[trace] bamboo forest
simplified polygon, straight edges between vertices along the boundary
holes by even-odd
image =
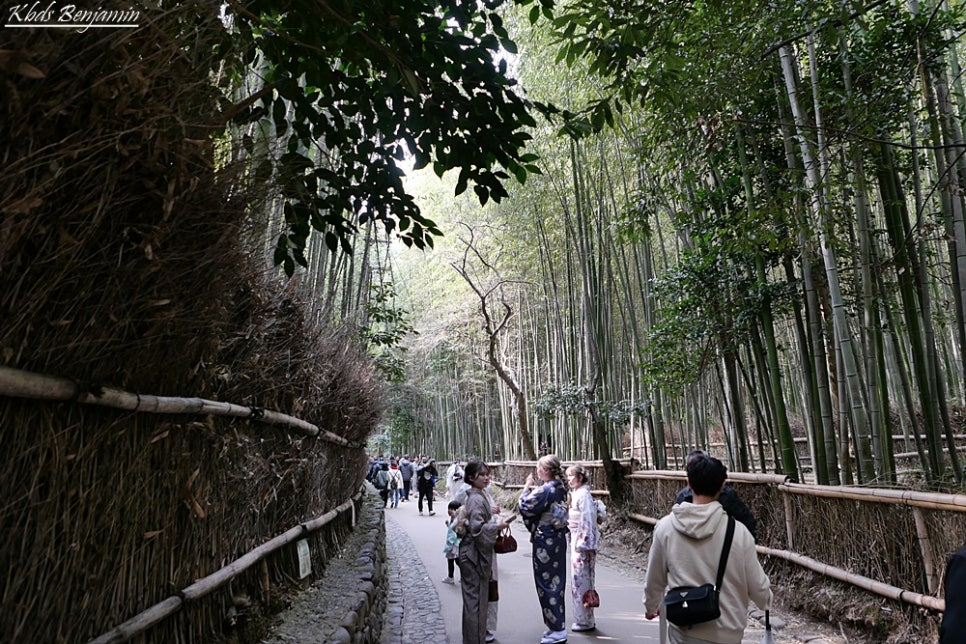
[[[328,633],[289,641],[441,643],[445,637],[379,638],[413,615],[430,616],[456,642],[464,604],[440,548],[456,478],[394,508],[375,486],[377,455],[447,471],[459,458],[498,495],[478,518],[508,529],[552,454],[563,496],[608,504],[601,546],[629,575],[645,570],[652,538],[686,484],[686,455],[697,448],[747,506],[759,526],[734,537],[770,578],[783,611],[808,613],[828,627],[865,629],[876,644],[932,643],[947,605],[946,564],[964,541],[966,409],[966,7],[961,0],[264,0],[103,0],[6,3],[0,28],[0,439],[3,443],[0,642],[259,642],[288,602],[311,584],[327,593],[305,624],[327,621]],[[521,549],[502,554],[504,610],[537,642],[542,625],[521,615],[534,587],[510,582],[514,568],[531,576],[525,518],[514,523]],[[608,609],[627,617],[625,632],[655,631],[640,602],[643,581],[601,591],[601,629],[578,622],[574,639],[606,636]],[[403,611],[403,581],[425,582],[442,609]],[[409,560],[427,568],[404,581],[391,549],[411,540]],[[492,589],[482,566],[476,603]],[[343,571],[343,585],[323,581],[326,570]]]
[[[690,445],[721,444],[735,470],[779,472],[823,484],[916,482],[937,488],[962,484],[963,375],[966,238],[963,216],[965,96],[959,60],[961,8],[940,3],[656,3],[643,12],[636,6],[594,1],[570,7],[551,23],[532,26],[522,11],[506,17],[519,49],[499,54],[533,100],[560,106],[568,118],[532,127],[532,148],[543,171],[510,188],[508,199],[481,208],[471,196],[452,201],[455,177],[416,172],[410,183],[424,213],[446,232],[430,252],[389,252],[385,261],[410,333],[393,354],[401,368],[383,440],[401,447],[417,440],[429,452],[529,458],[548,449],[572,458],[631,457],[659,469],[677,464]]]

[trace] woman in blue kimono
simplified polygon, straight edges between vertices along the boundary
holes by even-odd
[[[536,470],[539,481],[537,486],[532,473],[528,477],[519,504],[520,512],[526,526],[531,533],[532,555],[535,585],[542,610],[542,617],[547,627],[540,644],[558,644],[567,640],[565,605],[564,596],[567,578],[567,540],[568,526],[567,488],[559,459],[554,455],[547,455],[539,459]]]

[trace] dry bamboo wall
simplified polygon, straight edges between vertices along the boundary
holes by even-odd
[[[84,642],[218,570],[281,533],[342,503],[361,483],[367,459],[360,447],[380,418],[380,382],[352,330],[323,329],[307,322],[293,284],[260,262],[267,224],[263,216],[270,189],[247,173],[258,159],[233,157],[225,67],[238,54],[214,3],[158,2],[142,9],[138,29],[8,29],[3,48],[15,61],[0,76],[0,367],[55,376],[77,392],[56,403],[0,396],[0,438],[5,454],[0,474],[0,567],[5,576],[0,606],[0,642]],[[273,583],[292,575],[292,554],[286,549],[267,558],[265,571],[246,571],[152,629],[143,641],[200,643],[239,633],[261,607],[265,575]],[[346,440],[342,446],[302,434],[302,428],[213,415],[203,402],[198,413],[159,415],[100,407],[98,402],[117,391],[154,395],[159,405],[178,398],[233,402],[251,409],[277,410]],[[333,527],[309,541],[320,567],[349,527],[333,520]],[[124,8],[119,0],[104,0],[104,9]],[[40,73],[18,73],[18,60]]]
[[[893,489],[819,486],[787,483],[781,475],[731,473],[728,482],[756,516],[759,550],[763,556],[781,558],[872,592],[934,610],[942,610],[942,575],[946,559],[966,542],[966,495],[925,493]],[[625,478],[627,498],[623,511],[643,523],[652,525],[668,513],[678,491],[687,483],[683,471],[649,471],[637,471]],[[520,486],[536,464],[532,462],[506,462],[504,484],[508,488]],[[594,470],[595,486],[604,484],[603,469],[599,463],[583,463]]]

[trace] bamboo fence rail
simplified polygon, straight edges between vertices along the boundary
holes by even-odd
[[[175,595],[158,603],[89,642],[89,644],[112,644],[129,641],[182,609],[186,603],[197,600],[221,587],[240,574],[263,560],[269,555],[321,528],[346,511],[353,511],[351,524],[355,525],[355,502],[363,495],[361,490],[354,496],[323,515],[294,527],[249,552],[215,572],[199,580],[183,589]]]
[[[931,610],[941,612],[945,610],[945,599],[939,596],[941,572],[935,552],[941,550],[930,535],[926,510],[938,516],[942,513],[966,514],[966,495],[933,493],[909,490],[839,486],[834,487],[792,483],[783,475],[729,472],[727,482],[770,490],[772,495],[763,507],[753,506],[773,524],[784,523],[785,548],[776,547],[782,538],[780,532],[766,533],[772,544],[756,546],[759,553],[784,560],[830,578],[850,584],[871,593]],[[929,594],[902,588],[819,560],[793,550],[794,536],[801,526],[797,524],[793,497],[809,497],[819,499],[832,499],[860,504],[885,504],[908,507],[912,515],[917,545]],[[670,505],[666,492],[686,486],[686,473],[674,470],[648,470],[634,472],[624,477],[639,494],[635,502],[633,495],[626,508],[628,518],[653,527],[666,512],[654,517],[640,510],[642,505],[659,512]],[[513,477],[533,467],[533,462],[514,462],[506,471],[505,488],[519,487]],[[827,526],[812,525],[823,535],[823,541],[835,544],[849,536],[836,534],[845,526],[831,524]],[[857,522],[852,534],[862,534],[861,513],[853,509],[851,513]],[[643,488],[649,480],[659,486],[657,492]],[[909,540],[897,531],[893,538],[900,541]],[[761,532],[763,516],[759,516],[759,532]],[[962,541],[961,535],[950,535],[956,540]],[[939,537],[951,536],[940,531]]]
[[[791,494],[799,494],[832,498],[857,500],[863,502],[896,503],[909,506],[938,510],[958,512],[966,512],[966,495],[960,494],[948,494],[921,492],[912,490],[904,490],[839,486],[819,486],[790,483],[779,484],[779,490]]]
[[[347,447],[358,448],[364,447],[301,419],[282,413],[256,407],[196,398],[168,397],[132,393],[109,387],[84,385],[69,379],[41,374],[0,366],[0,395],[25,398],[75,402],[138,412],[165,414],[199,414],[243,418],[276,425],[288,426],[306,435]]]
[[[935,550],[929,536],[922,509],[943,512],[966,513],[966,495],[933,493],[908,490],[838,486],[834,487],[792,483],[783,475],[736,473],[728,474],[728,481],[770,486],[781,495],[788,549],[793,547],[793,536],[796,526],[790,499],[791,495],[853,501],[860,503],[890,504],[910,507],[914,518],[917,538],[929,592],[938,593],[940,589],[938,567],[933,554]],[[845,582],[870,592],[895,600],[941,612],[945,610],[945,602],[943,598],[897,587],[817,560],[791,550],[758,545],[757,549],[760,554],[777,557],[831,578]],[[637,471],[627,476],[629,480],[679,481],[682,486],[686,483],[686,473],[678,471],[655,471]],[[636,521],[653,526],[657,524],[659,518],[636,512],[628,512],[628,516]],[[834,526],[829,526],[825,533],[834,539]]]

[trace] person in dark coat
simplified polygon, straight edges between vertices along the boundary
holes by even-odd
[[[945,610],[941,622],[939,640],[940,644],[962,644],[966,635],[966,544],[965,544],[948,559],[946,569],[944,587]]]
[[[757,544],[756,526],[757,522],[751,511],[740,499],[731,486],[725,485],[718,499],[727,514],[746,526]],[[691,487],[687,486],[678,492],[674,500],[674,505],[685,502],[693,503],[693,495]],[[710,456],[703,450],[693,450],[687,454],[686,467],[696,456]]]
[[[435,482],[439,476],[437,468],[435,466],[435,459],[429,458],[416,469],[419,514],[423,515],[423,499],[426,499],[428,506],[428,513],[430,516],[435,515],[433,508],[434,490]]]
[[[409,454],[405,454],[399,465],[399,469],[401,473],[403,481],[402,497],[401,501],[409,501],[409,497],[411,489],[412,479],[415,472],[415,466],[409,459]]]

